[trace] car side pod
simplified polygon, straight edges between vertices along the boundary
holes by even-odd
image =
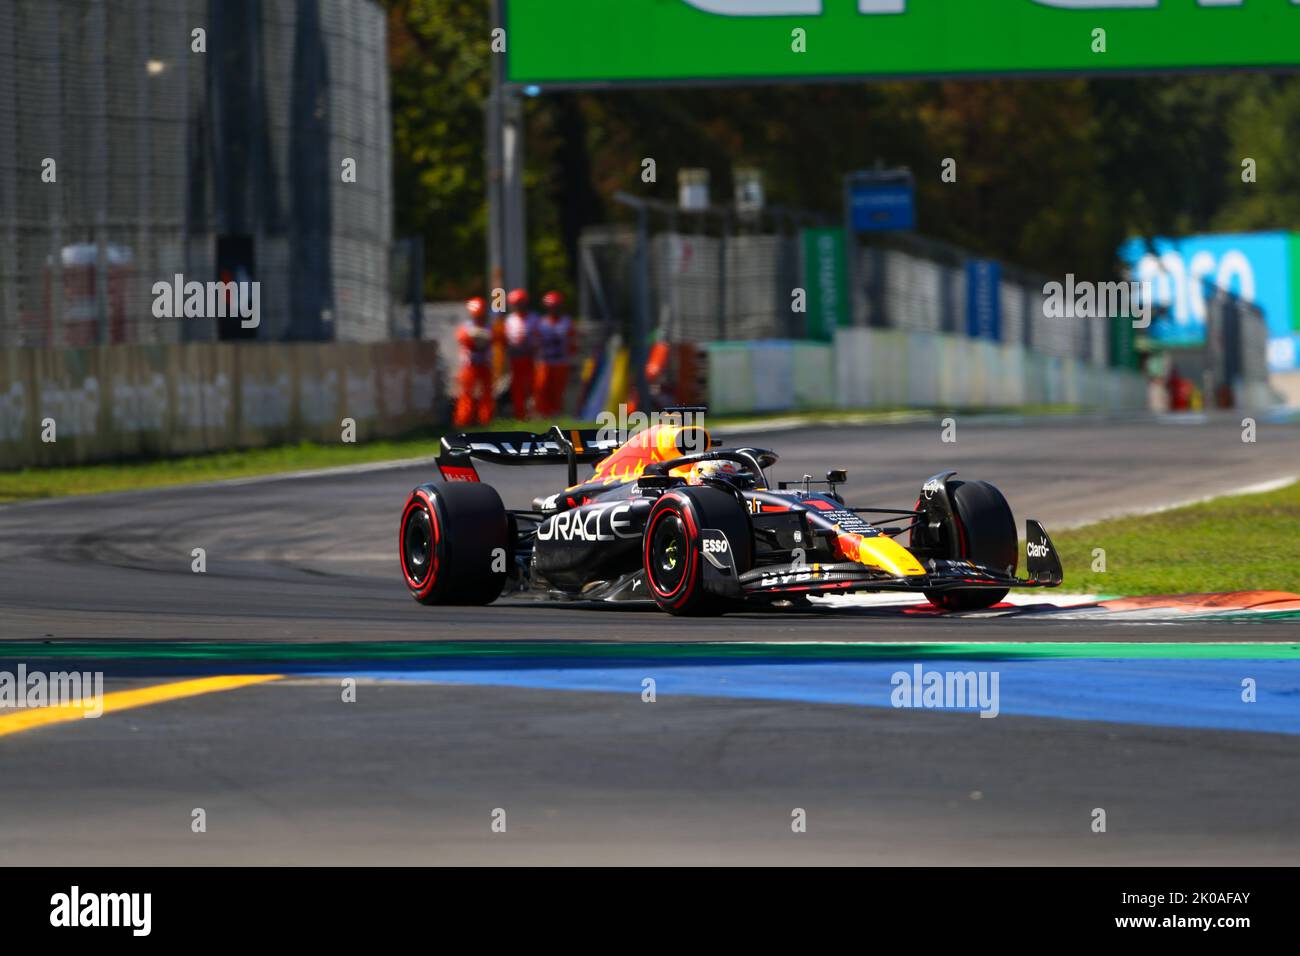
[[[1030,583],[1041,586],[1059,586],[1063,581],[1063,569],[1057,552],[1050,538],[1040,522],[1033,519],[1026,519],[1026,566],[1027,578]]]

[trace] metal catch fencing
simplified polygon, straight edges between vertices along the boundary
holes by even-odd
[[[122,343],[154,344],[233,337],[273,340],[380,340],[389,336],[389,246],[391,235],[391,159],[384,12],[369,0],[3,0],[0,4],[0,348],[67,347]],[[181,275],[189,282],[256,281],[260,286],[261,324],[250,334],[210,316],[155,315],[154,284]]]
[[[621,197],[641,217],[638,226],[603,226],[586,229],[580,241],[580,302],[582,313],[634,343],[639,334],[678,342],[773,339],[828,339],[835,326],[859,326],[966,335],[1021,346],[1045,355],[1086,360],[1099,365],[1116,363],[1114,316],[1054,318],[1044,311],[1048,278],[1026,270],[985,260],[957,247],[907,232],[854,241],[847,256],[842,232],[830,225],[830,217],[779,208],[743,221],[729,208],[687,214],[666,203]]]

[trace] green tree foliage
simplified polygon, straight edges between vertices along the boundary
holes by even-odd
[[[1292,78],[1282,81],[1269,78],[1243,93],[1230,113],[1227,124],[1230,141],[1225,158],[1226,172],[1223,178],[1224,202],[1213,216],[1213,226],[1222,230],[1248,231],[1284,228],[1300,231],[1300,176],[1296,173],[1300,152],[1300,82]],[[1248,158],[1256,161],[1256,183],[1243,183],[1241,163]]]
[[[398,235],[423,235],[426,255],[426,293],[436,298],[456,298],[482,293],[486,230],[483,103],[490,89],[488,8],[482,0],[386,0],[389,11],[390,92],[393,118],[395,197],[395,229]]]
[[[769,202],[838,215],[841,174],[879,164],[911,167],[918,182],[920,232],[1050,274],[1109,275],[1116,272],[1115,250],[1125,237],[1217,229],[1300,229],[1300,178],[1292,173],[1300,144],[1300,78],[1249,74],[1195,76],[918,82],[552,92],[528,101],[527,168],[530,270],[535,288],[555,286],[570,292],[581,228],[622,216],[611,196],[620,190],[672,201],[681,166],[710,168],[715,199],[729,197],[734,166],[755,166],[763,170]],[[384,0],[389,12],[398,232],[426,237],[428,295],[443,298],[479,292],[483,284],[486,237],[482,105],[490,86],[489,5],[485,0]],[[1258,182],[1242,183],[1241,161],[1248,156],[1257,162]],[[945,158],[957,160],[957,183],[943,183],[939,172]],[[643,183],[640,164],[655,159],[658,182]]]

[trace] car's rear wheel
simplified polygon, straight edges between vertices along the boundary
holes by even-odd
[[[701,531],[714,528],[724,534],[738,574],[751,569],[753,551],[752,530],[746,508],[735,496],[714,487],[678,488],[662,496],[651,510],[643,536],[643,566],[649,590],[660,608],[676,615],[711,615],[724,613],[734,602],[705,590]]]
[[[499,597],[505,583],[511,548],[507,513],[497,491],[487,484],[466,482],[421,485],[412,492],[404,506],[399,533],[399,552],[405,584],[414,599],[425,605],[483,605]]]
[[[955,527],[950,529],[956,540],[960,556],[977,564],[1014,575],[1017,567],[1019,546],[1013,514],[1004,497],[997,488],[987,482],[950,480],[947,485],[951,501]],[[1008,589],[964,588],[941,591],[927,591],[926,596],[934,606],[953,611],[979,610],[995,605],[1006,596]]]

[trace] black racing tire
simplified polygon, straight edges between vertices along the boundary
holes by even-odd
[[[497,491],[491,486],[473,481],[422,485],[413,490],[404,507],[399,532],[399,553],[404,581],[413,598],[423,605],[486,605],[499,597],[505,585],[511,554],[508,515]]]
[[[648,588],[660,609],[679,616],[705,616],[723,614],[736,603],[706,591],[703,584],[704,570],[700,531],[705,528],[720,530],[727,538],[738,575],[747,572],[753,564],[753,533],[748,511],[743,502],[730,493],[712,487],[681,487],[665,493],[652,508],[643,533],[643,567]]]
[[[1018,564],[1019,543],[1012,511],[1000,491],[988,482],[951,480],[947,484],[956,526],[954,530],[959,556],[976,563],[1014,575]],[[999,603],[1009,593],[1006,589],[970,588],[925,592],[927,599],[934,605],[948,611],[964,611],[984,609]]]

